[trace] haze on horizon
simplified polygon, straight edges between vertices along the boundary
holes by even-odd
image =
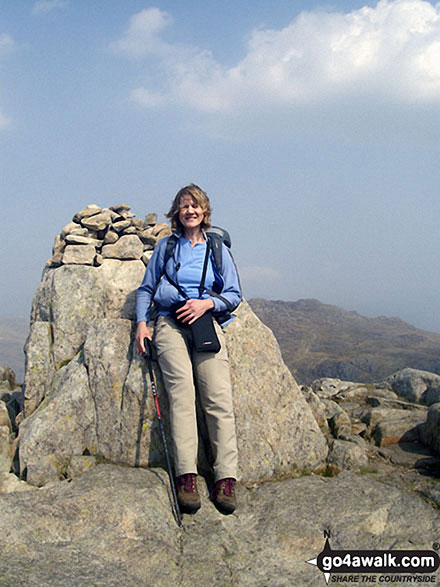
[[[439,251],[440,39],[440,4],[423,0],[381,0],[377,2],[338,0],[327,2],[296,0],[203,2],[90,0],[82,3],[69,0],[0,0],[0,175],[2,180],[1,315],[27,316],[55,236],[76,212],[92,202],[105,207],[127,201],[138,218],[153,210],[162,218],[178,188],[192,181],[200,185],[211,195],[215,223],[230,230],[245,296],[291,301],[313,298],[368,316],[396,316],[422,329],[440,332],[438,255]]]

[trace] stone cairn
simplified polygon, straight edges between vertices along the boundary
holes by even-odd
[[[73,216],[72,221],[67,224],[55,238],[51,257],[47,262],[46,266],[52,268],[67,264],[100,266],[105,258],[124,260],[142,260],[147,265],[159,240],[171,234],[171,228],[165,223],[157,223],[157,215],[153,213],[146,214],[145,220],[135,218],[128,204],[121,204],[107,208],[101,208],[95,204],[91,204]]]

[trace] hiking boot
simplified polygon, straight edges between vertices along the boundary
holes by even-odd
[[[196,512],[201,506],[201,502],[196,483],[196,475],[191,473],[190,473],[179,476],[176,480],[177,490],[177,496],[180,508],[182,512],[191,514]]]
[[[235,487],[235,480],[232,478],[225,478],[218,481],[217,482],[211,494],[211,498],[216,506],[223,514],[232,514],[236,508]]]

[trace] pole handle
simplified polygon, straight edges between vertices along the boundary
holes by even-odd
[[[152,358],[152,354],[153,350],[152,347],[152,343],[150,339],[146,337],[145,337],[143,343],[144,341],[145,354],[144,352],[145,357],[151,360]]]

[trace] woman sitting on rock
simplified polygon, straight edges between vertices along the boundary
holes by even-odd
[[[192,183],[178,192],[167,215],[176,236],[160,240],[147,267],[143,281],[137,292],[137,327],[136,342],[139,353],[145,353],[144,338],[153,339],[148,326],[151,306],[154,301],[157,316],[155,324],[153,341],[169,399],[171,428],[174,448],[178,501],[183,512],[195,513],[201,505],[196,483],[198,440],[196,414],[194,376],[196,382],[202,408],[206,418],[208,433],[214,461],[213,465],[215,485],[210,497],[223,513],[232,513],[236,508],[235,485],[237,474],[237,450],[229,367],[223,331],[217,320],[227,311],[237,306],[241,299],[239,280],[234,262],[226,247],[222,242],[221,267],[217,267],[205,230],[210,228],[211,208],[207,193]],[[214,326],[220,345],[219,352],[204,352],[194,349],[196,337],[192,330],[195,322],[208,312],[214,315]],[[177,241],[169,260],[165,260],[169,238]]]

